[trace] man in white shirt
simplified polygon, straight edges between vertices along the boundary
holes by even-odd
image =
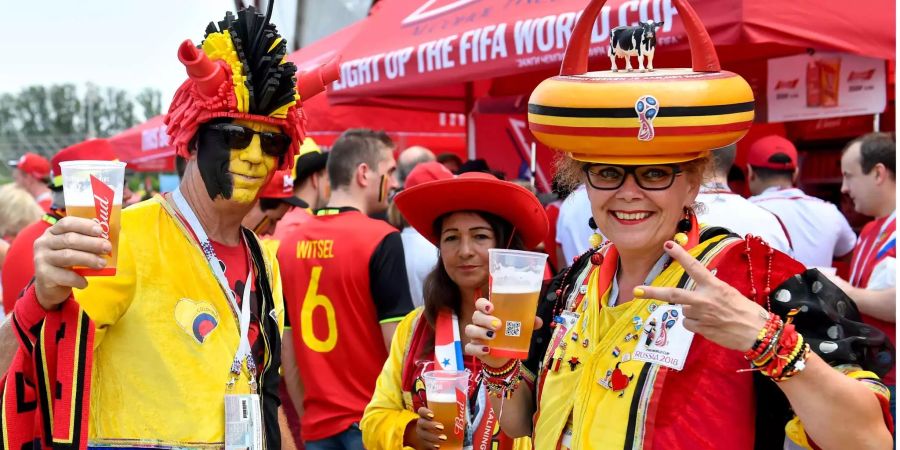
[[[697,199],[703,206],[697,215],[699,222],[711,225],[724,227],[742,236],[749,234],[761,237],[774,248],[792,256],[790,240],[777,216],[731,191],[727,182],[727,175],[734,162],[736,153],[736,145],[731,145],[711,152],[711,161],[704,178],[707,182],[702,185]]]
[[[833,279],[855,302],[863,317],[863,321],[878,328],[895,343],[896,301],[896,150],[895,141],[889,134],[873,133],[850,142],[845,148],[841,161],[843,180],[841,191],[852,198],[856,212],[875,218],[862,229],[859,240],[853,253],[849,283],[840,279]],[[891,410],[895,413],[895,373],[892,369],[882,380],[891,390]]]
[[[796,147],[788,140],[778,135],[770,135],[758,140],[751,145],[748,155],[748,178],[750,190],[755,195],[748,200],[778,216],[790,236],[795,258],[808,267],[831,267],[833,259],[846,256],[852,251],[856,241],[856,236],[843,215],[834,204],[807,195],[793,185],[799,172],[797,163],[798,157]]]
[[[585,186],[581,185],[564,200],[560,209],[557,221],[557,229],[556,242],[561,247],[562,258],[559,262],[560,266],[569,266],[574,258],[582,254],[590,248],[590,237],[594,232],[588,224],[592,216],[592,210]]]
[[[401,238],[403,246],[407,275],[412,301],[415,307],[424,306],[423,289],[425,279],[435,268],[439,257],[439,253],[437,248],[404,220],[393,204],[388,215],[391,223],[401,229]],[[406,175],[404,190],[428,182],[453,178],[453,175],[443,164],[433,161],[416,164]]]

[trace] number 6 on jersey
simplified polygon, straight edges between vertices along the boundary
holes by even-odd
[[[301,334],[304,344],[309,348],[320,353],[327,353],[335,348],[337,341],[337,331],[334,305],[327,296],[318,293],[319,282],[322,270],[322,266],[314,266],[311,273],[309,285],[302,304],[301,313]],[[313,315],[316,309],[322,307],[326,315],[327,333],[324,340],[318,338],[314,331]]]

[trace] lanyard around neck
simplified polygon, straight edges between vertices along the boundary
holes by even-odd
[[[256,368],[251,352],[249,341],[250,305],[250,295],[253,272],[252,265],[248,267],[248,277],[245,285],[241,304],[239,308],[233,292],[229,285],[214,249],[198,218],[182,194],[179,187],[171,194],[176,205],[200,244],[203,253],[213,273],[225,294],[234,313],[239,315],[239,323],[240,339],[238,348],[231,368],[232,378],[228,385],[232,386],[236,378],[240,374],[242,365],[245,360],[250,379],[251,388],[255,391],[255,376]]]
[[[651,269],[646,278],[643,284],[647,286],[651,286],[653,282],[663,271],[670,260],[670,258],[667,254],[663,254],[657,261]],[[613,278],[610,289],[610,294],[608,300],[608,307],[615,307],[619,293],[617,278],[617,271]]]

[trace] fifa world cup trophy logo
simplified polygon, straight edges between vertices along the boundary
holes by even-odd
[[[651,141],[655,136],[655,132],[652,123],[653,119],[657,116],[659,108],[658,102],[656,98],[650,95],[644,95],[637,100],[635,107],[640,123],[640,127],[638,135],[638,139],[642,141]]]

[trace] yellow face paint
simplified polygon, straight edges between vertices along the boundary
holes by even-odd
[[[229,158],[229,169],[233,182],[232,200],[239,203],[250,203],[254,202],[260,189],[266,184],[277,164],[277,158],[264,153],[260,145],[259,136],[254,136],[250,144],[244,149],[231,150]],[[246,120],[234,120],[235,124],[247,127],[259,132],[281,132],[277,126]]]

